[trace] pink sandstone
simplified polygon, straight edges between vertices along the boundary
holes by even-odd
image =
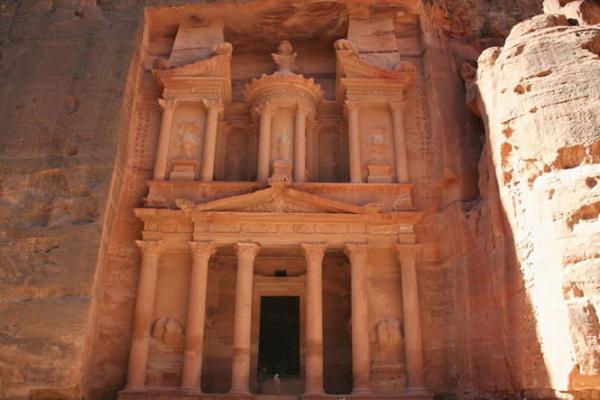
[[[24,1],[0,2],[0,242],[0,399],[214,399],[304,399],[559,398],[596,399],[600,391],[599,290],[600,139],[598,126],[599,6],[594,0],[467,0],[113,1]]]

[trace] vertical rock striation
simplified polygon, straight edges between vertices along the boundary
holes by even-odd
[[[600,350],[598,312],[600,305],[600,187],[600,114],[598,108],[600,97],[600,28],[596,26],[576,26],[563,15],[548,14],[535,17],[514,26],[503,47],[487,49],[480,57],[477,84],[481,96],[480,106],[485,122],[494,169],[498,179],[500,197],[515,244],[516,257],[524,282],[524,289],[532,304],[537,334],[548,376],[548,388],[558,392],[576,392],[580,395],[600,387]],[[536,387],[535,382],[526,382],[523,389]]]

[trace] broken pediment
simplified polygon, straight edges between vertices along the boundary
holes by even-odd
[[[250,193],[216,200],[205,203],[195,204],[186,200],[176,200],[177,206],[185,212],[207,212],[211,211],[232,212],[283,213],[323,213],[356,214],[380,213],[383,207],[378,204],[371,204],[360,206],[326,198],[305,192],[286,186],[275,186],[260,190]]]
[[[402,93],[407,86],[413,81],[416,75],[416,68],[413,64],[405,62],[398,63],[394,69],[389,69],[374,65],[363,59],[355,45],[350,41],[346,39],[341,39],[336,41],[334,46],[336,51],[337,69],[336,96],[338,100],[346,99],[346,93],[350,90],[357,93],[360,99],[362,93],[374,93],[377,98],[389,97],[393,99],[397,95]]]
[[[233,48],[230,43],[225,42],[216,44],[212,47],[212,57],[181,66],[177,67],[172,67],[168,62],[160,64],[160,68],[154,70],[155,75],[160,84],[165,85],[165,81],[170,78],[197,77],[228,78],[230,75],[230,64]]]
[[[388,69],[369,63],[361,57],[358,50],[351,41],[345,39],[341,39],[335,42],[335,46],[337,62],[337,73],[338,77],[342,77],[356,79],[390,79],[399,80],[408,83],[414,78],[416,71],[414,64],[403,62],[398,63],[394,69]]]

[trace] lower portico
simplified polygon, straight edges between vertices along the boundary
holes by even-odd
[[[362,398],[430,398],[424,388],[419,309],[415,266],[421,249],[415,242],[414,226],[422,216],[417,211],[381,212],[379,205],[358,206],[328,199],[282,186],[199,204],[179,200],[177,210],[143,208],[135,211],[144,222],[143,240],[138,242],[142,251],[142,270],[139,286],[127,386],[119,398],[163,398],[160,396],[202,398],[226,396],[248,398],[262,390],[257,384],[259,372],[257,342],[261,298],[265,296],[297,296],[300,304],[300,363],[302,370],[298,378],[303,384],[299,390],[281,394],[302,395],[307,398],[327,397],[324,386],[323,323],[323,268],[325,256],[334,256],[349,264],[349,289],[352,383],[351,392],[343,395]],[[153,385],[145,381],[152,324],[151,310],[158,283],[156,276],[161,253],[189,251],[191,262],[188,277],[186,319],[180,382],[177,386]],[[406,383],[401,391],[382,393],[371,386],[372,358],[372,319],[369,314],[369,273],[378,270],[369,257],[374,252],[395,254],[398,259],[384,262],[400,269],[402,288],[397,300],[402,306]],[[201,393],[201,380],[206,347],[205,341],[209,263],[216,255],[233,259],[236,265],[232,325],[231,385],[228,394]],[[304,262],[289,270],[277,270],[278,260],[287,256],[302,257]],[[270,268],[265,260],[257,269],[257,257],[274,260],[275,269]]]

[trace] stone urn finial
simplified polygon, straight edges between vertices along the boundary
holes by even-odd
[[[275,74],[292,74],[296,69],[295,60],[298,54],[293,51],[292,44],[288,40],[284,40],[279,44],[277,53],[272,53],[272,58],[278,69]]]

